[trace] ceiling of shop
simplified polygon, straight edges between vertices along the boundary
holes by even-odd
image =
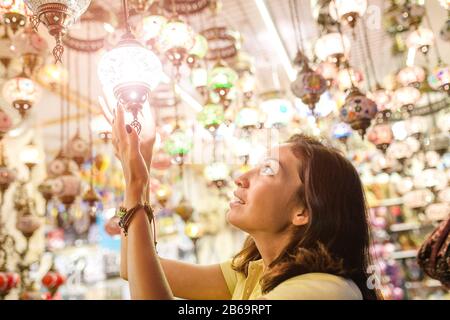
[[[286,70],[286,63],[280,54],[280,50],[285,50],[291,62],[296,52],[295,38],[289,11],[288,0],[266,0],[265,2],[282,42],[283,48],[276,47],[277,42],[261,15],[258,4],[264,2],[260,0],[222,0],[223,8],[217,19],[217,24],[227,25],[231,29],[238,30],[243,38],[242,50],[255,57],[257,84],[259,93],[274,88],[279,80],[281,88],[288,91],[289,81]],[[40,101],[34,108],[26,127],[33,123],[37,130],[37,136],[41,135],[49,156],[55,153],[59,146],[59,100],[58,96],[45,90]],[[381,25],[377,28],[368,30],[368,37],[377,71],[379,76],[384,76],[402,65],[405,59],[394,59],[390,57],[391,40]],[[318,29],[313,19],[309,0],[298,0],[300,20],[302,25],[306,48],[309,52],[318,36]],[[437,0],[428,0],[426,2],[432,25],[435,32],[441,28],[446,18],[446,13],[439,5]],[[93,76],[93,99],[98,113],[97,98],[101,92],[95,69],[87,70],[87,58],[81,55],[76,58],[80,74],[85,76],[89,71]],[[70,125],[73,133],[76,127],[76,115],[78,114],[85,120],[86,110],[83,106],[77,109],[75,102],[71,106]],[[361,66],[364,57],[360,45],[352,46],[352,64]],[[381,7],[381,12],[388,1],[378,0],[369,0],[369,4]],[[54,44],[53,40],[42,25],[39,32],[47,38],[50,46]],[[439,41],[440,49],[442,53],[450,52],[450,44]],[[87,96],[86,82],[84,79],[79,89],[81,96]],[[199,99],[186,82],[182,83],[182,87],[195,98]],[[113,0],[106,3],[114,2],[115,11],[120,9],[120,0]],[[213,19],[203,17],[202,24],[213,24]],[[87,131],[87,122],[82,119],[82,133]],[[193,113],[189,106],[183,105],[186,113]],[[450,63],[450,55],[444,55],[445,62]],[[93,58],[94,67],[99,56]],[[418,64],[423,63],[422,58],[418,57]],[[63,61],[68,61],[66,56]],[[6,103],[1,101],[2,106]],[[198,20],[195,25],[199,25]],[[435,59],[432,54],[431,59]]]

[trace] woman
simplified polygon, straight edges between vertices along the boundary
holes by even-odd
[[[128,280],[132,299],[170,299],[177,297],[188,299],[377,299],[376,292],[368,287],[369,248],[369,227],[367,221],[364,194],[358,174],[350,162],[337,152],[309,138],[298,135],[276,148],[279,157],[264,160],[260,165],[237,178],[235,182],[237,186],[227,217],[229,222],[249,234],[242,250],[232,260],[213,265],[201,266],[159,258],[155,250],[149,221],[143,208],[133,215],[126,237],[122,232],[121,257],[121,276]],[[129,125],[125,126],[123,107],[118,107],[113,124],[113,142],[116,153],[122,164],[126,182],[126,189],[123,206],[128,209],[148,200],[149,171],[154,138],[154,134],[137,134]]]

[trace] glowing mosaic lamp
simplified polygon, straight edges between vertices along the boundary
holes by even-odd
[[[257,108],[249,106],[244,106],[243,108],[238,111],[235,122],[238,127],[243,129],[246,130],[250,130],[255,128],[258,127],[260,118],[259,111]]]
[[[266,115],[266,126],[278,128],[286,126],[292,119],[294,114],[294,109],[291,101],[287,99],[283,96],[282,92],[278,91],[272,91],[261,94],[261,99],[260,108],[262,112]]]
[[[196,63],[199,59],[203,59],[206,55],[208,50],[208,43],[205,37],[200,34],[196,34],[195,37],[194,41],[194,45],[188,53],[186,60],[187,63],[191,68],[196,65]]]
[[[224,61],[220,61],[215,64],[209,75],[208,82],[209,88],[219,95],[221,102],[225,100],[231,88],[235,86],[237,79],[238,81],[238,76],[236,72],[231,68],[226,65]]]
[[[159,35],[158,40],[159,46],[161,51],[165,53],[167,57],[175,67],[179,67],[186,58],[189,51],[193,48],[195,41],[195,34],[191,27],[187,24],[180,20],[176,19],[172,19],[167,22],[162,28]]]
[[[177,164],[182,164],[184,160],[184,156],[188,154],[192,147],[192,139],[188,133],[180,129],[176,129],[170,136],[166,141],[164,145],[164,148],[167,153],[173,157],[173,161]]]
[[[348,124],[344,122],[338,122],[340,123],[336,123],[332,128],[332,137],[341,141],[344,142],[352,135],[352,129],[349,124]]]
[[[345,102],[340,111],[341,120],[349,124],[353,129],[358,131],[363,138],[366,130],[370,125],[372,120],[375,116],[377,112],[377,106],[374,101],[368,98],[363,94],[355,87],[353,87],[347,96]]]
[[[213,132],[223,123],[225,119],[223,106],[219,104],[215,104],[209,101],[198,114],[197,119],[207,130]]]
[[[397,76],[397,79],[399,83],[403,86],[412,86],[417,88],[421,86],[419,85],[424,81],[426,77],[425,70],[422,68],[418,66],[409,66],[400,70]]]
[[[230,175],[230,171],[229,166],[222,162],[214,162],[204,168],[204,175],[207,181],[208,181],[215,184],[218,188],[220,188],[226,185],[226,182]]]
[[[392,92],[379,86],[377,86],[374,90],[368,93],[367,96],[377,104],[377,107],[378,111],[390,110],[392,107]]]
[[[352,1],[344,0],[335,0],[330,2],[329,7],[329,13],[331,17],[335,20],[341,20],[347,23],[350,27],[354,28],[358,19],[364,15],[367,8],[367,0],[356,0]]]
[[[29,9],[33,12],[34,16],[32,18],[33,27],[36,29],[41,22],[47,27],[49,34],[54,37],[56,41],[56,45],[53,50],[53,54],[56,62],[60,62],[64,49],[62,42],[62,37],[66,34],[69,27],[75,23],[82,14],[86,11],[92,0],[79,0],[75,1],[71,0],[24,0]]]
[[[12,32],[15,33],[21,29],[26,25],[27,17],[30,14],[23,0],[0,0],[0,14],[2,15],[4,24],[9,26]]]
[[[49,84],[52,88],[56,88],[59,85],[66,83],[68,78],[68,71],[61,65],[63,64],[47,64],[43,66],[39,72],[38,76],[41,81],[47,84]]]
[[[427,54],[431,45],[433,44],[434,39],[434,35],[431,29],[420,27],[415,30],[415,31],[411,32],[406,41],[407,46],[414,49],[419,50],[424,54]]]
[[[22,74],[18,76],[6,81],[3,87],[3,95],[6,101],[12,105],[16,110],[18,110],[22,117],[26,114],[28,110],[32,108],[32,107],[39,97],[40,91],[36,83],[26,75]]]
[[[162,77],[162,66],[160,61],[156,55],[151,51],[143,46],[134,36],[131,32],[131,27],[127,24],[127,30],[115,48],[107,52],[102,56],[98,66],[98,75],[103,86],[103,90],[109,93],[113,93],[119,104],[123,105],[125,110],[133,115],[133,120],[130,125],[139,133],[142,127],[141,123],[137,120],[138,115],[141,111],[145,102],[148,100],[149,93],[158,85]],[[125,0],[124,7],[125,16],[129,15],[128,14]]]
[[[347,67],[342,69],[338,72],[337,79],[337,84],[339,88],[339,90],[344,91],[350,89],[354,86],[358,86],[361,84],[363,80],[363,76],[361,72],[350,67]]]
[[[291,83],[291,89],[295,96],[301,99],[303,103],[307,105],[314,114],[314,110],[317,102],[320,100],[320,96],[324,93],[327,88],[327,84],[325,78],[321,75],[313,70],[309,67],[308,63],[305,62],[301,71],[299,72],[295,81]]]
[[[393,135],[390,124],[377,124],[370,129],[367,135],[368,135],[368,141],[369,141],[374,144],[377,148],[385,152],[389,145],[392,143],[393,139]]]
[[[338,66],[347,59],[349,54],[351,45],[349,40],[346,36],[336,32],[337,33],[329,33],[324,35],[317,40],[315,46],[315,53],[318,58],[322,61],[327,61],[332,63]]]
[[[421,96],[420,91],[416,88],[409,86],[407,87],[401,87],[395,90],[393,96],[394,105],[395,105],[397,110],[398,109],[402,111],[408,113],[412,111],[416,103],[420,100]]]
[[[30,27],[26,27],[23,32],[16,34],[12,39],[12,45],[16,54],[20,55],[22,60],[25,71],[30,76],[34,74],[36,70],[40,68],[43,64],[45,60],[46,56],[48,52],[48,45],[45,39]]]

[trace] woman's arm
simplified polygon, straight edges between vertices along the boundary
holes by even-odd
[[[232,298],[228,288],[219,264],[207,265],[198,265],[172,260],[160,258],[160,261],[174,296],[185,299],[202,300],[227,300]]]
[[[173,295],[180,298],[187,299],[230,299],[231,295],[229,291],[219,264],[203,266],[165,259],[157,257],[153,244],[152,234],[148,220],[143,212],[139,212],[139,215],[134,217],[130,225],[127,238],[122,234],[122,254],[125,258],[125,263],[121,262],[121,267],[127,267],[126,272],[126,277],[129,281],[130,289],[133,299],[168,299]],[[126,198],[125,207],[133,207],[139,200],[133,200],[134,196]],[[153,292],[161,294],[147,294]]]
[[[173,299],[173,295],[158,259],[155,250],[151,233],[149,231],[149,222],[147,217],[145,211],[142,209],[135,213],[128,230],[128,250],[127,254],[128,262],[128,278],[130,291],[132,299]]]
[[[144,210],[142,209],[135,213],[129,226],[127,237],[122,234],[121,255],[121,277],[128,279],[132,299],[169,299],[173,298],[171,286],[178,297],[197,299],[225,299],[231,297],[219,265],[202,267],[166,260],[160,260],[156,253],[150,224]],[[126,190],[123,206],[129,209],[141,203],[148,201],[149,195],[149,174],[148,170],[149,162],[145,160],[140,151],[141,147],[138,134],[128,125],[125,131],[123,108],[119,105],[113,127],[113,140],[116,153],[121,161],[126,182]]]

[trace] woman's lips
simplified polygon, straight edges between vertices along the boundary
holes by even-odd
[[[240,206],[241,205],[245,205],[245,201],[242,200],[242,197],[238,196],[236,191],[233,193],[234,197],[230,202],[230,207]]]

